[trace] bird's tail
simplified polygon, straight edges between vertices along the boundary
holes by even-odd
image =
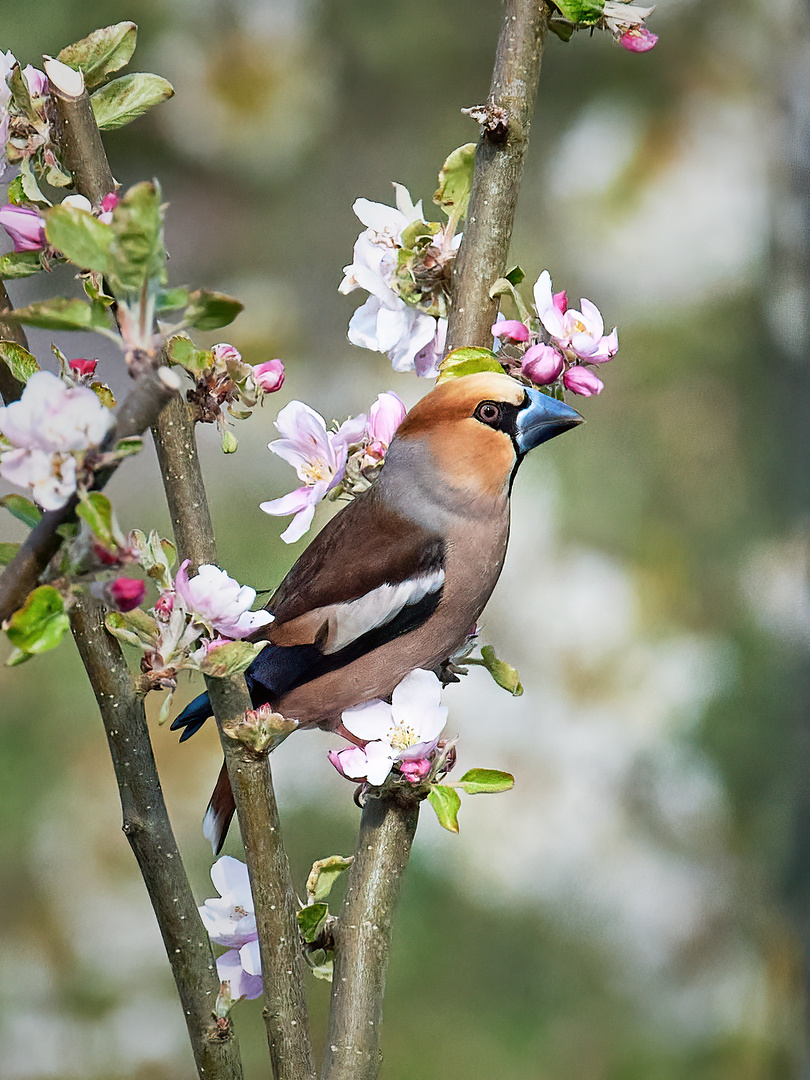
[[[207,693],[203,693],[192,700],[174,720],[171,725],[171,731],[184,729],[178,741],[183,742],[196,733],[213,713],[212,707]]]
[[[218,855],[224,843],[230,823],[235,811],[235,802],[224,760],[203,820],[203,832],[205,836],[211,843],[214,855]]]

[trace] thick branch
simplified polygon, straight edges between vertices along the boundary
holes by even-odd
[[[13,308],[4,283],[0,282],[0,340],[12,341],[27,349],[28,345],[25,333],[21,325],[13,320],[5,320],[2,316]],[[22,395],[24,385],[15,378],[4,362],[0,359],[0,396],[6,405],[19,399]]]
[[[78,498],[74,495],[62,508],[45,513],[0,577],[0,624],[23,605],[28,595],[36,586],[40,577],[62,542],[62,537],[56,532],[59,527],[74,520]],[[141,434],[154,422],[158,414],[174,392],[154,371],[146,371],[137,381],[130,393],[119,408],[115,428],[102,447],[102,451],[112,448],[122,439]],[[93,489],[102,489],[119,465],[115,462],[97,473],[94,478]]]
[[[448,329],[447,350],[463,346],[487,346],[491,341],[490,329],[497,313],[497,301],[490,298],[489,291],[494,281],[505,273],[523,164],[538,85],[547,15],[546,4],[540,0],[507,0],[505,17],[498,44],[490,92],[485,109],[476,155],[473,184],[463,237],[453,277],[453,298]]]
[[[220,986],[210,942],[201,921],[170,824],[153,755],[142,699],[134,694],[126,663],[117,642],[104,629],[102,608],[86,596],[78,596],[71,611],[71,627],[100,709],[119,789],[123,815],[123,829],[138,862],[155,913],[178,990],[201,1080],[239,1080],[242,1075],[237,1039],[230,1022],[213,1015]]]
[[[286,852],[283,845],[268,756],[256,755],[222,733],[223,724],[239,718],[252,706],[244,677],[206,680],[220,732],[244,845],[256,913],[265,998],[264,1017],[275,1080],[314,1080],[305,991],[305,965],[300,949],[296,919],[297,903]],[[217,560],[216,548],[190,413],[184,402],[172,402],[158,417],[154,434],[180,557],[190,559],[195,566]]]
[[[363,809],[356,853],[350,872],[345,900],[335,931],[335,957],[330,1018],[322,1080],[376,1080],[380,1067],[379,1032],[392,932],[392,921],[418,820],[419,804],[403,806],[391,800],[370,799]]]
[[[115,190],[115,182],[111,172],[87,90],[83,87],[83,79],[78,78],[79,73],[48,57],[44,61],[45,71],[49,78],[50,92],[55,108],[57,135],[62,163],[71,173],[76,190],[97,206],[104,197]]]

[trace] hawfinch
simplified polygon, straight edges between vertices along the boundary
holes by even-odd
[[[397,429],[376,482],[337,513],[307,547],[266,605],[275,620],[252,636],[270,641],[245,672],[254,707],[266,704],[303,726],[337,727],[343,710],[370,700],[387,698],[402,679],[415,668],[436,669],[462,646],[494,589],[504,563],[509,529],[509,497],[517,468],[528,451],[583,421],[571,407],[501,373],[478,373],[441,383],[412,408]],[[221,847],[235,807],[224,766],[206,815],[204,830],[216,853]],[[171,726],[184,729],[181,740],[195,733],[212,713],[205,693],[192,701]]]

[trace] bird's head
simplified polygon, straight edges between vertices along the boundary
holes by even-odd
[[[447,381],[436,387],[413,407],[398,428],[394,442],[404,450],[407,444],[425,444],[445,478],[454,488],[476,486],[480,491],[495,494],[508,490],[516,468],[528,451],[568,429],[583,422],[581,415],[567,405],[531,387],[524,386],[505,374],[482,372]]]

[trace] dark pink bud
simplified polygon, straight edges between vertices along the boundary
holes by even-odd
[[[13,242],[15,253],[40,250],[46,246],[46,240],[44,228],[45,221],[35,210],[6,203],[0,210],[0,223]]]
[[[656,44],[659,37],[641,25],[627,30],[618,39],[621,46],[629,51],[636,52],[646,52],[652,49]]]
[[[524,323],[517,320],[502,320],[497,322],[492,326],[491,331],[494,337],[503,337],[515,342],[525,342],[529,340],[529,332],[528,328]]]
[[[104,196],[101,202],[101,211],[105,213],[111,212],[118,205],[119,199],[118,195],[114,192],[111,192]]]
[[[101,563],[108,566],[120,565],[121,561],[117,552],[111,550],[96,542],[93,546],[94,553]]]
[[[600,394],[604,385],[601,379],[590,369],[580,365],[576,365],[567,370],[563,379],[565,387],[571,391],[582,396],[592,396]]]
[[[563,291],[553,294],[553,307],[561,314],[565,314],[568,306],[567,293],[564,289]]]
[[[174,593],[171,591],[164,591],[159,597],[154,607],[156,617],[163,621],[168,621],[174,606]]]
[[[431,768],[431,763],[429,759],[425,758],[418,758],[400,761],[398,764],[399,769],[403,776],[410,782],[414,784],[418,783],[425,779],[429,773]]]
[[[273,359],[253,367],[253,376],[256,383],[264,392],[271,393],[280,389],[285,379],[284,365],[280,359]]]
[[[76,376],[84,378],[92,376],[95,372],[98,360],[80,359],[74,359],[69,361],[69,368]]]
[[[123,577],[119,577],[109,584],[107,592],[109,599],[118,610],[123,612],[130,611],[141,604],[146,594],[146,584],[141,580]]]
[[[522,360],[522,372],[536,385],[546,385],[555,381],[561,373],[564,367],[564,360],[561,354],[550,345],[538,344],[528,349]]]

